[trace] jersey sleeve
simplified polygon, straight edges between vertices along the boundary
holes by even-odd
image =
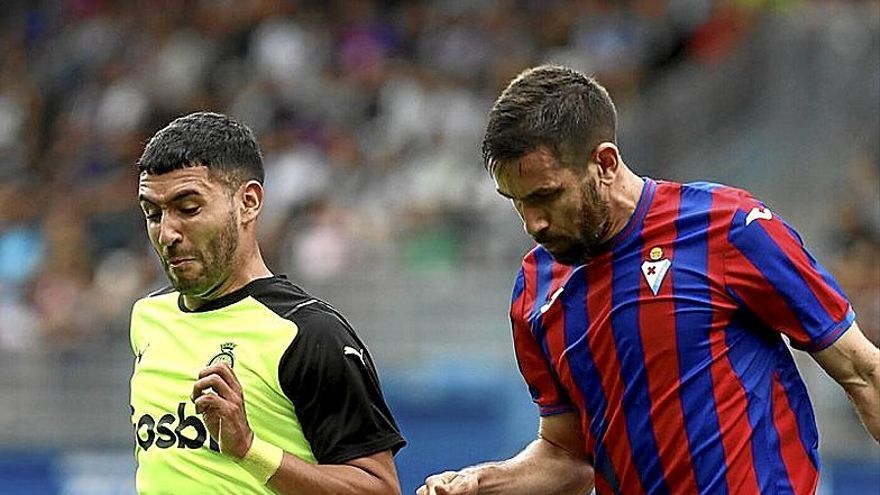
[[[725,257],[725,283],[728,292],[740,306],[757,316],[764,324],[788,337],[793,347],[809,352],[817,352],[829,346],[848,329],[855,319],[855,315],[845,295],[835,280],[807,251],[799,234],[774,212],[748,194],[743,194],[731,220],[728,237],[731,248]]]
[[[291,401],[306,437],[318,462],[322,464],[340,464],[356,458],[388,450],[395,453],[406,444],[383,397],[374,364],[364,345],[341,316],[331,309],[318,309],[316,304],[300,311],[291,318],[299,327],[299,332],[279,362],[279,377],[282,389]]]
[[[528,387],[530,393],[542,416],[548,416],[576,410],[574,406],[553,372],[532,332],[528,317],[528,300],[535,298],[529,291],[530,287],[526,287],[525,265],[518,275],[514,286],[510,311],[510,315],[516,359],[521,373]]]

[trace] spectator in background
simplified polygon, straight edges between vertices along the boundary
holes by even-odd
[[[292,247],[338,243],[339,262],[309,275],[335,279],[364,252],[375,252],[397,243],[417,258],[435,251],[423,249],[426,229],[453,230],[442,236],[450,259],[484,248],[472,235],[481,225],[460,220],[472,216],[461,206],[486,179],[464,165],[474,159],[484,97],[534,57],[585,58],[578,63],[612,79],[621,93],[633,93],[645,69],[675,62],[676,40],[684,39],[713,14],[711,8],[685,14],[666,2],[591,2],[584,10],[575,2],[501,3],[486,9],[482,3],[402,2],[309,3],[265,0],[238,5],[170,2],[161,7],[136,3],[121,9],[110,1],[15,3],[5,7],[0,32],[0,187],[0,237],[9,249],[35,245],[15,277],[4,279],[0,302],[35,324],[16,328],[44,328],[31,343],[44,339],[74,347],[101,336],[93,330],[127,318],[123,296],[107,299],[99,283],[119,262],[103,263],[104,258],[139,260],[129,296],[159,282],[159,271],[149,263],[133,220],[138,212],[125,199],[133,186],[124,170],[155,123],[198,108],[226,108],[267,138],[267,164],[278,178],[310,177],[305,194],[321,208],[288,204],[271,213],[269,261],[299,270]],[[62,286],[77,286],[77,294],[92,293],[100,305],[77,303],[79,325],[42,306],[44,291],[58,292]],[[59,236],[76,241],[76,266],[53,282],[42,279]],[[608,60],[623,58],[630,64],[624,69]],[[496,249],[511,250],[511,242],[499,242]],[[489,201],[468,208],[493,209]],[[312,225],[300,232],[290,225]],[[54,221],[61,209],[66,220]]]

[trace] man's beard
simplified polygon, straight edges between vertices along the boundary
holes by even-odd
[[[234,259],[239,243],[237,228],[234,221],[230,220],[223,227],[216,236],[211,239],[203,253],[169,253],[174,256],[188,255],[197,256],[196,260],[201,264],[201,272],[189,277],[178,276],[167,263],[166,257],[165,270],[172,287],[183,295],[204,298],[209,297],[229,276],[234,269]]]
[[[563,248],[551,251],[551,255],[559,263],[571,266],[578,266],[588,262],[604,251],[610,225],[610,209],[608,203],[601,198],[597,186],[590,180],[581,190],[581,215],[579,229],[579,234],[577,238],[542,238],[539,243],[552,241],[565,244]]]

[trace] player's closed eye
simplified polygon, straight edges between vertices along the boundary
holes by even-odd
[[[553,189],[555,190],[539,191],[531,194],[525,198],[524,197],[523,203],[530,204],[543,204],[552,202],[560,196],[561,190],[557,189]]]

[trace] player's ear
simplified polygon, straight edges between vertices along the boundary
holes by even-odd
[[[255,220],[258,216],[262,208],[264,191],[262,186],[257,180],[250,180],[241,186],[240,191],[240,201],[239,203],[242,223],[249,223]]]
[[[618,172],[621,161],[619,150],[615,144],[611,142],[606,141],[598,144],[593,152],[593,160],[598,166],[599,178],[601,182],[609,184],[613,182]]]

